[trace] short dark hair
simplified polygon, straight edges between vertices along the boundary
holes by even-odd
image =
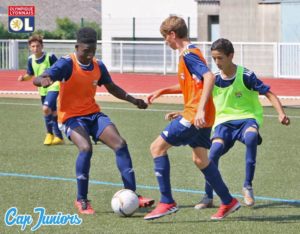
[[[217,50],[216,51],[222,52],[227,56],[228,56],[233,53],[234,53],[234,49],[232,43],[227,39],[221,38],[213,42],[213,43],[211,47],[211,51]]]
[[[77,43],[82,43],[87,44],[96,43],[97,41],[97,33],[93,28],[87,27],[83,27],[78,30],[76,35],[77,37]]]

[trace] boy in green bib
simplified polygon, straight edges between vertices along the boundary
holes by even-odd
[[[41,97],[42,107],[47,133],[44,141],[44,145],[56,145],[64,143],[62,134],[58,127],[57,118],[57,98],[59,91],[59,82],[57,81],[47,88],[39,87],[38,90]],[[34,35],[29,38],[28,42],[29,48],[32,54],[28,59],[27,69],[27,73],[18,77],[18,81],[24,81],[31,80],[34,76],[38,76],[42,74],[45,70],[54,64],[57,60],[56,55],[43,52],[43,38],[39,35]]]
[[[246,153],[245,158],[246,162],[245,173],[245,178],[243,187],[244,201],[245,205],[249,206],[253,206],[255,202],[252,184],[254,176],[257,151],[257,145],[262,144],[262,139],[259,133],[259,129],[263,121],[263,109],[259,99],[259,95],[265,95],[277,112],[279,122],[284,125],[289,125],[290,121],[285,112],[277,96],[270,91],[270,87],[257,78],[253,72],[241,66],[237,65],[232,62],[234,54],[234,49],[232,44],[229,40],[221,38],[214,42],[211,47],[212,56],[220,71],[216,75],[216,79],[213,94],[213,98],[216,110],[216,116],[215,123],[213,127],[214,131],[212,139],[212,145],[210,149],[209,159],[217,165],[221,156],[225,154],[234,145],[235,141],[239,141],[246,146]],[[209,208],[213,206],[213,189],[206,181],[205,188],[206,193],[201,201],[194,207],[197,209]]]

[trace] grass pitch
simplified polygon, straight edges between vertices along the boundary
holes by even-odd
[[[258,149],[257,164],[254,185],[256,204],[253,208],[244,207],[224,220],[216,222],[209,219],[217,208],[198,211],[193,208],[203,194],[204,186],[204,178],[193,164],[191,158],[191,151],[189,147],[172,148],[169,152],[171,164],[171,178],[174,197],[181,209],[175,214],[152,221],[144,221],[143,216],[150,210],[142,209],[129,218],[118,217],[111,210],[110,203],[112,195],[122,187],[113,152],[102,144],[93,145],[94,149],[90,177],[89,197],[96,212],[93,216],[80,216],[83,220],[82,225],[43,226],[35,233],[252,233],[299,233],[300,225],[300,187],[299,178],[300,172],[299,147],[300,109],[286,109],[287,113],[291,116],[292,125],[288,127],[282,126],[278,123],[275,111],[271,108],[265,108],[265,123],[261,130],[263,143]],[[0,233],[30,233],[38,218],[34,211],[34,207],[44,207],[47,214],[76,214],[73,202],[76,196],[75,165],[77,150],[68,140],[66,145],[46,147],[42,145],[45,133],[41,109],[39,100],[0,98],[0,121],[1,125],[0,144]],[[159,192],[153,170],[153,163],[149,151],[149,145],[168,123],[163,119],[168,110],[181,110],[181,105],[170,105],[154,104],[147,110],[138,110],[130,104],[118,103],[101,103],[102,111],[108,115],[117,126],[121,134],[127,141],[134,165],[139,193],[159,200]],[[221,173],[232,193],[242,202],[241,188],[243,184],[245,163],[244,158],[245,147],[237,142],[233,149],[220,160]],[[32,216],[34,222],[22,231],[20,226],[16,225],[10,227],[5,225],[4,218],[5,214],[10,207],[17,207],[19,214],[27,214]],[[219,199],[215,196],[215,203],[219,205]]]

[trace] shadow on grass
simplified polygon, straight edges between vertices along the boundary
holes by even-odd
[[[236,221],[259,222],[264,222],[266,221],[278,223],[293,223],[291,222],[299,223],[300,219],[300,215],[278,215],[276,216],[248,216],[238,217]]]
[[[268,203],[257,204],[253,207],[252,208],[253,210],[267,208],[286,208],[284,209],[289,208],[300,208],[300,203],[295,203],[279,202],[266,202]]]
[[[228,222],[264,222],[285,223],[299,223],[300,219],[300,215],[284,215],[282,216],[246,216],[232,217],[228,217],[222,220],[199,219],[197,220],[193,219],[189,220],[185,220],[179,221],[181,220],[175,220],[170,215],[170,218],[165,217],[164,220],[153,220],[147,221],[151,224],[163,224],[170,223],[174,224],[187,223],[206,223],[210,222],[212,223],[223,222],[221,223]]]
[[[153,220],[149,221],[149,223],[154,224],[159,224],[174,223],[172,224],[181,223],[187,223],[220,222],[262,222],[285,223],[299,223],[300,219],[300,214],[298,215],[292,215],[287,214],[283,215],[276,215],[272,216],[268,215],[258,216],[253,215],[249,216],[244,216],[226,217],[225,219],[221,220],[210,220],[209,218],[205,219],[200,219],[196,220],[192,217],[191,220],[185,220],[181,221],[173,219],[175,217],[171,215],[164,217],[164,220]],[[256,210],[254,209],[273,208],[281,209],[296,208],[300,208],[300,204],[298,203],[275,202],[268,202],[270,203],[258,204],[251,208],[251,209]],[[192,205],[187,205],[183,206],[180,206],[180,208],[190,208],[194,206]],[[244,208],[242,209],[246,209],[248,208]]]

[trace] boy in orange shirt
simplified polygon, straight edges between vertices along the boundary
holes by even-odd
[[[222,203],[217,213],[211,216],[211,219],[221,219],[240,208],[239,202],[231,196],[217,168],[214,163],[208,160],[207,151],[211,146],[210,135],[215,116],[215,110],[212,98],[212,90],[214,85],[215,79],[214,75],[210,72],[202,55],[200,50],[190,43],[188,37],[186,24],[182,18],[175,16],[170,16],[161,24],[160,31],[167,44],[174,50],[178,49],[180,54],[178,72],[178,76],[179,84],[158,90],[148,96],[148,102],[151,104],[153,100],[164,94],[182,93],[184,100],[184,110],[180,113],[176,112],[168,113],[165,118],[172,121],[154,141],[150,148],[153,159],[154,157],[155,172],[158,182],[161,194],[161,198],[160,202],[155,209],[144,217],[145,220],[152,220],[176,212],[178,208],[176,203],[172,196],[170,180],[170,165],[167,152],[172,146],[188,145],[192,148],[193,154],[193,160],[195,164],[201,171],[207,180],[221,198]]]
[[[88,192],[90,164],[93,151],[90,135],[95,142],[100,141],[112,149],[115,153],[117,166],[120,172],[123,182],[125,188],[135,191],[136,187],[135,176],[129,151],[126,142],[120,135],[116,127],[112,122],[109,117],[102,113],[94,98],[96,93],[97,86],[104,85],[108,92],[120,99],[125,100],[135,105],[140,109],[146,109],[148,105],[141,99],[137,99],[127,93],[113,82],[103,62],[94,57],[96,51],[97,41],[97,35],[94,29],[86,27],[80,29],[77,33],[77,42],[75,48],[75,52],[69,56],[65,56],[60,59],[49,69],[43,74],[34,80],[34,85],[48,87],[52,82],[61,81],[61,87],[59,95],[59,118],[65,129],[65,133],[70,140],[76,145],[79,151],[76,162],[77,192],[77,197],[75,204],[79,213],[86,214],[94,214],[94,211],[87,196]],[[140,207],[145,207],[150,206],[154,203],[154,199],[145,198],[139,195],[139,203]]]

